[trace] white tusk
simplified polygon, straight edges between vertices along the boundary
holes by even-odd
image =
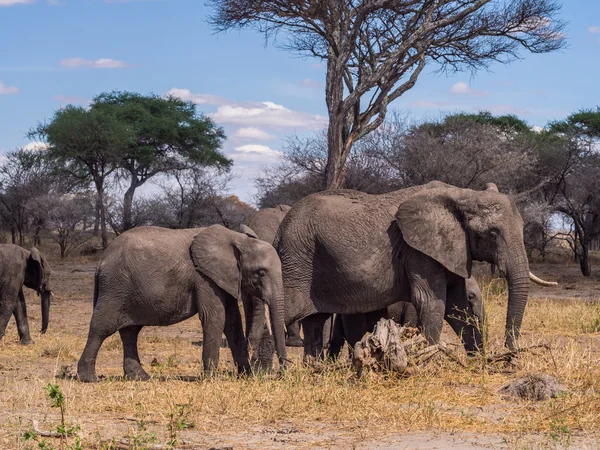
[[[270,336],[274,335],[273,334],[271,324],[270,309],[269,305],[265,302],[265,318],[268,331]]]
[[[543,286],[558,286],[558,282],[551,282],[543,280],[534,275],[532,272],[529,272],[529,276],[531,280],[532,281],[537,284]]]

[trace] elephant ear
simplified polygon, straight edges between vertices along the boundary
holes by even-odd
[[[34,247],[30,249],[30,254],[27,260],[27,270],[30,275],[31,282],[35,284],[35,288],[39,294],[44,287],[46,275],[45,262],[41,254],[37,248]]]
[[[240,262],[241,254],[238,247],[239,240],[243,235],[230,230],[220,225],[212,225],[202,230],[199,234],[194,237],[190,249],[191,257],[197,270],[208,277],[220,287],[235,298],[239,298],[241,278],[241,266]]]
[[[408,245],[434,259],[450,271],[464,278],[471,276],[472,259],[468,243],[468,238],[464,225],[465,220],[456,202],[448,188],[436,188],[413,195],[399,206],[396,215],[396,221]]]
[[[249,226],[242,224],[241,224],[239,228],[239,232],[245,234],[249,237],[256,239],[258,239],[258,237],[254,231]]]

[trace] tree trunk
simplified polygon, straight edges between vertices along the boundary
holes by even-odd
[[[124,195],[123,210],[123,218],[122,231],[126,231],[129,229],[133,228],[132,213],[132,206],[134,194],[137,186],[137,181],[132,173],[132,177],[130,186],[127,190]]]
[[[343,142],[343,125],[338,118],[330,116],[330,123],[328,129],[328,160],[325,172],[325,184],[324,188],[328,190],[342,189],[344,185],[346,170],[346,158],[343,154],[344,143]]]
[[[16,231],[14,227],[11,227],[11,242],[16,245]]]
[[[99,210],[99,218],[101,234],[102,248],[106,249],[108,245],[106,217],[104,199],[104,192],[103,179],[99,180],[96,180],[97,198],[97,207]]]
[[[343,188],[346,174],[346,163],[347,155],[345,141],[347,137],[346,124],[347,119],[343,107],[343,101],[344,89],[343,80],[337,62],[337,56],[330,46],[329,51],[326,79],[326,102],[328,110],[329,122],[327,135],[328,143],[328,161],[325,169],[324,184],[324,189],[331,190]]]
[[[95,237],[99,235],[100,227],[100,219],[101,201],[97,194],[96,200],[95,211],[94,221],[93,236]]]
[[[582,241],[581,246],[582,246],[579,258],[580,267],[583,275],[587,277],[591,276],[591,268],[589,260],[589,251],[587,243],[585,245]]]

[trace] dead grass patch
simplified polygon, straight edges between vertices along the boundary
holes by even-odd
[[[71,379],[55,379],[64,364],[73,365],[85,345],[92,304],[70,299],[71,290],[80,298],[88,298],[85,289],[91,290],[93,271],[81,278],[86,284],[70,286],[58,276],[56,290],[63,290],[53,306],[48,334],[33,336],[35,345],[19,346],[14,324],[9,325],[0,356],[0,448],[26,448],[20,437],[35,418],[45,430],[58,422],[58,412],[50,407],[43,386],[56,381],[66,397],[68,421],[81,426],[84,448],[99,448],[113,437],[117,440],[139,438],[162,444],[169,439],[169,427],[175,406],[184,405],[186,419],[195,424],[194,428],[180,430],[180,437],[198,446],[210,448],[238,436],[235,447],[260,448],[260,442],[252,447],[250,438],[273,440],[260,434],[283,429],[316,436],[314,441],[326,446],[339,439],[366,440],[377,436],[418,431],[504,435],[511,448],[532,448],[528,436],[536,435],[536,445],[570,445],[571,440],[580,435],[595,436],[600,426],[600,335],[596,326],[600,311],[600,303],[571,300],[531,300],[528,304],[520,343],[524,346],[546,344],[551,350],[539,349],[520,355],[514,366],[500,367],[485,362],[483,358],[465,359],[467,368],[448,360],[431,363],[408,378],[376,373],[358,380],[348,361],[305,367],[301,364],[301,349],[289,349],[294,366],[284,374],[239,378],[235,376],[229,349],[222,349],[221,372],[213,379],[202,378],[201,348],[191,343],[201,338],[200,324],[195,318],[174,326],[144,330],[140,336],[140,355],[145,368],[153,377],[149,382],[122,381],[122,347],[118,334],[106,341],[99,353],[97,371],[108,378],[97,384],[83,384]],[[541,402],[513,401],[503,398],[497,391],[509,380],[532,373],[548,373],[566,385],[570,392],[557,398]],[[490,326],[486,354],[502,352],[507,296],[500,285],[483,287]],[[445,339],[455,342],[454,334],[445,330]],[[39,319],[32,318],[31,328],[38,329]],[[159,365],[150,365],[155,357]]]

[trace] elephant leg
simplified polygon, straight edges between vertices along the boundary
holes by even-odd
[[[342,314],[335,314],[333,319],[333,323],[331,337],[328,350],[328,357],[333,360],[337,360],[345,342],[344,326],[343,323]]]
[[[203,349],[202,356],[204,372],[207,375],[212,376],[218,367],[221,341],[225,326],[225,308],[223,303],[219,302],[219,304],[207,309],[207,313],[201,318],[203,333]]]
[[[416,309],[412,303],[407,302],[403,302],[403,308],[401,317],[400,324],[407,327],[416,328],[418,325],[418,315]]]
[[[468,354],[472,355],[482,350],[483,343],[481,331],[475,318],[470,310],[470,306],[467,295],[464,278],[460,278],[455,282],[449,285],[447,289],[447,298],[445,314],[445,319],[455,332],[461,339]]]
[[[440,341],[445,312],[447,284],[445,269],[439,265],[436,261],[423,255],[414,262],[412,271],[408,271],[408,275],[411,291],[411,300],[416,309],[419,320],[419,326],[430,344],[438,344]]]
[[[98,353],[101,346],[106,339],[117,331],[119,326],[112,313],[107,313],[106,310],[102,310],[101,302],[94,311],[92,317],[86,345],[78,363],[77,375],[80,381],[85,382],[94,382],[98,380],[96,374],[95,366]]]
[[[26,305],[24,294],[21,288],[18,295],[18,300],[15,306],[14,312],[13,312],[17,326],[18,332],[20,339],[20,344],[26,345],[33,344],[33,340],[31,339],[29,327],[27,318]]]
[[[323,329],[323,346],[324,350],[329,348],[332,337],[333,318],[333,314],[331,314],[325,322]]]
[[[304,332],[304,361],[308,362],[313,358],[317,358],[324,359],[323,346],[323,329],[326,322],[330,315],[325,313],[318,313],[307,317],[302,320],[302,325]]]
[[[225,301],[225,324],[224,331],[229,347],[231,350],[233,359],[238,369],[238,373],[245,373],[249,372],[250,368],[247,342],[242,329],[242,322],[239,308],[235,299],[232,296]]]
[[[141,365],[138,353],[138,337],[143,326],[129,326],[119,330],[120,336],[122,341],[124,354],[123,365],[124,374],[125,378],[132,380],[145,381],[151,378],[150,377]]]
[[[13,295],[5,292],[0,299],[0,338],[2,338],[5,334],[6,329],[11,317],[16,309],[15,300],[18,298],[16,293]]]
[[[349,314],[343,315],[343,326],[346,340],[348,343],[350,354],[351,356],[353,353],[354,347],[358,341],[360,341],[366,332],[372,331],[368,314],[364,313],[357,314]]]
[[[297,321],[287,326],[287,331],[286,346],[293,347],[303,347],[304,344],[302,339],[300,336],[300,323],[301,322]]]

